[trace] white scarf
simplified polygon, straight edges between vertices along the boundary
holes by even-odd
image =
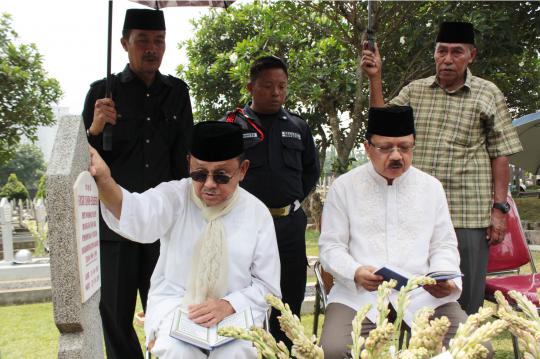
[[[232,210],[238,199],[238,187],[231,197],[222,203],[214,206],[208,206],[202,202],[196,194],[192,183],[191,199],[202,212],[203,216],[208,222],[201,234],[194,248],[188,284],[182,305],[185,307],[192,304],[198,304],[210,298],[221,298],[226,295],[228,288],[228,251],[225,230],[221,218],[227,214]]]

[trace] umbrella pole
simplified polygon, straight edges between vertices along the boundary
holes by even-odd
[[[108,31],[107,64],[106,89],[106,93],[105,95],[108,99],[112,97],[111,90],[111,84],[112,80],[111,75],[111,61],[112,39],[112,22],[113,2],[112,0],[108,0]],[[107,123],[103,130],[103,151],[112,151],[112,124]]]

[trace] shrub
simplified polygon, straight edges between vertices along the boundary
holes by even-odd
[[[10,200],[20,200],[18,199],[24,200],[30,197],[27,189],[21,181],[19,181],[15,173],[9,174],[8,180],[0,192],[0,197],[6,197]]]

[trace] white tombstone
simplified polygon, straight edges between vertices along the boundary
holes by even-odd
[[[73,187],[74,193],[75,225],[76,233],[77,249],[81,290],[81,297],[82,303],[86,302],[100,287],[100,258],[99,235],[99,198],[97,186],[92,176],[88,171],[80,173]]]
[[[12,210],[10,202],[6,198],[2,198],[0,202],[0,225],[2,228],[2,235],[3,253],[4,261],[9,262],[13,261],[13,248],[12,225]]]
[[[21,199],[20,198],[17,202],[18,215],[19,221],[19,226],[22,227],[23,225],[23,217],[24,213],[23,208],[23,203]]]
[[[46,223],[46,216],[47,216],[45,204],[44,206],[43,201],[41,198],[37,200],[35,208],[35,217],[37,225],[37,227],[39,231],[43,231],[45,223]]]

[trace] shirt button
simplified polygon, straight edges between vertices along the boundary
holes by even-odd
[[[148,139],[145,140],[146,143],[150,143],[150,140]]]
[[[150,94],[148,93],[147,92],[146,97],[150,97]]]
[[[287,117],[285,116],[283,116],[282,119],[287,119]]]
[[[147,117],[146,120],[149,121],[152,119],[149,117]]]
[[[176,120],[176,115],[173,115],[173,119]]]
[[[145,164],[145,167],[148,168],[149,166],[149,164]]]

